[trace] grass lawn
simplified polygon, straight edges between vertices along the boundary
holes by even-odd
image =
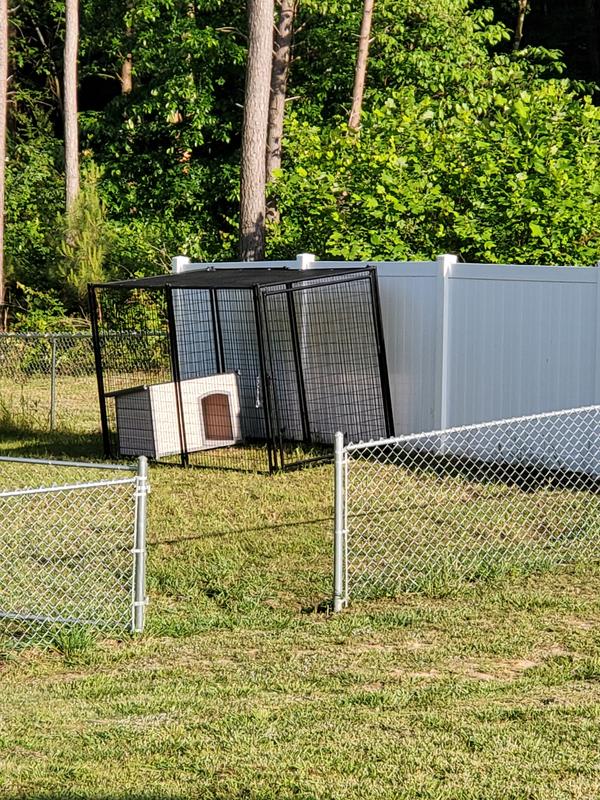
[[[41,798],[261,800],[435,799],[460,800],[600,798],[600,568],[593,566],[449,587],[387,600],[359,601],[336,618],[321,611],[331,592],[331,466],[270,477],[156,467],[151,469],[149,584],[150,604],[147,631],[139,640],[107,641],[45,653],[27,651],[0,661],[0,798]],[[2,453],[99,457],[98,437],[74,434],[5,434],[0,440]]]
[[[22,428],[50,429],[51,391],[50,376],[34,375],[15,378],[0,377],[0,426],[4,428],[12,428],[18,433]],[[56,427],[80,433],[93,430],[99,426],[99,418],[96,376],[92,374],[79,377],[63,376],[59,374],[56,381]]]

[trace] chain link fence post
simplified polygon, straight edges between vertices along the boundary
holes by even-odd
[[[148,460],[144,455],[138,458],[136,498],[135,542],[134,547],[134,593],[132,623],[132,632],[137,633],[143,632],[145,621],[145,612],[147,601],[145,589],[146,567],[146,533],[147,497],[149,492],[148,475]]]
[[[334,567],[333,612],[339,612],[346,606],[345,585],[345,541],[346,537],[345,524],[346,511],[345,504],[345,469],[344,436],[342,432],[336,432],[334,440]]]
[[[50,403],[50,430],[53,431],[56,429],[56,337],[50,334],[51,346],[51,363],[50,388],[51,392]]]

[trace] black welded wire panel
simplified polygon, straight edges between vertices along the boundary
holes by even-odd
[[[271,379],[271,392],[275,435],[277,446],[286,450],[289,443],[296,444],[304,440],[298,374],[297,369],[298,363],[294,353],[294,332],[292,326],[290,302],[291,295],[285,292],[269,296],[264,306],[267,344],[268,368]],[[297,303],[297,297],[292,302]]]
[[[348,281],[340,277],[337,282],[326,281],[294,290],[300,357],[300,371],[295,373],[301,375],[308,426],[308,435],[302,444],[315,450],[320,445],[331,446],[336,431],[342,431],[352,441],[384,437],[388,432],[370,277],[364,275]],[[284,423],[300,414],[299,395],[289,377],[295,372],[293,348],[289,345],[289,324],[283,313],[285,290],[284,286],[264,291],[265,313],[276,397],[280,398],[280,416]],[[304,438],[287,435],[282,430],[282,438],[289,444]],[[291,433],[294,427],[288,423],[287,433]]]
[[[374,323],[370,281],[365,280],[349,282],[307,290],[303,295],[304,304],[303,315],[305,341],[303,345],[307,404],[313,440],[331,443],[336,431],[342,431],[351,442],[387,436],[378,349]]]
[[[152,434],[147,412],[148,398],[143,391],[144,386],[167,384],[173,380],[165,293],[161,291],[126,290],[103,287],[96,290],[97,310],[96,315],[97,345],[101,367],[101,381],[106,412],[105,442],[109,445],[111,455],[128,457],[153,453],[145,452],[141,442],[147,443]],[[178,458],[181,449],[177,426],[172,433],[175,443],[172,449]],[[122,418],[126,417],[129,424],[118,429],[117,410]]]
[[[200,466],[266,471],[271,464],[286,468],[330,452],[334,433],[341,429],[352,441],[386,436],[385,388],[382,383],[370,270],[351,273],[297,276],[283,284],[264,286],[256,297],[253,288],[132,288],[98,287],[97,333],[101,359],[109,438],[114,455],[130,456],[144,454],[161,461],[179,461]]]
[[[250,290],[173,290],[176,347],[181,378],[182,414],[186,448],[189,463],[195,466],[228,468],[255,471],[266,471],[269,467],[267,447],[264,402],[253,297]]]
[[[245,438],[249,440],[264,440],[266,436],[266,429],[264,405],[264,387],[261,372],[253,294],[245,290],[219,290],[217,294],[217,299],[221,330],[224,365],[224,371],[234,371],[239,375],[240,397],[242,413],[242,430]]]
[[[206,290],[173,289],[172,293],[176,348],[179,365],[179,371],[181,380],[210,375],[218,371],[216,346],[210,292]]]

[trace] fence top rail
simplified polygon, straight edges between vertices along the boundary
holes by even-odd
[[[453,264],[447,278],[452,279],[487,280],[523,282],[551,282],[572,284],[577,283],[596,283],[600,274],[600,271],[597,266],[576,266],[525,265],[475,264],[458,262]]]
[[[427,431],[415,434],[411,434],[361,442],[350,442],[343,448],[347,452],[354,452],[375,447],[418,441],[436,436],[441,436],[456,433],[489,429],[503,425],[516,424],[540,420],[550,419],[577,413],[594,412],[600,413],[600,405],[589,405],[591,406],[578,407],[550,412],[542,412],[524,416],[508,418],[449,428]]]
[[[116,479],[101,481],[74,483],[52,486],[45,486],[33,488],[26,488],[4,491],[0,491],[0,498],[7,498],[43,494],[62,493],[69,491],[102,488],[109,486],[132,485],[136,484],[137,479],[134,475],[133,477]]]
[[[31,332],[25,331],[23,332],[0,332],[0,339],[5,339],[9,338],[20,339],[48,340],[57,339],[91,339],[91,332],[59,332],[51,333]]]
[[[5,340],[14,340],[47,341],[49,342],[61,340],[66,340],[87,341],[92,342],[93,336],[91,332],[65,333],[7,332],[0,332],[0,341]],[[161,337],[165,337],[167,332],[158,330],[154,331],[120,330],[109,331],[105,330],[100,330],[99,337],[103,339],[112,338],[118,339],[123,337],[134,338],[139,338],[152,336]]]
[[[58,467],[76,468],[113,471],[118,471],[136,473],[138,468],[138,464],[123,464],[103,463],[72,461],[66,460],[30,458],[7,456],[0,456],[0,463],[16,463],[32,465],[38,465]]]

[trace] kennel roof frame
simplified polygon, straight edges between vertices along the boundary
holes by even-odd
[[[350,279],[364,279],[366,273],[373,273],[374,267],[367,267],[363,269],[334,268],[312,269],[304,271],[285,268],[258,268],[250,267],[239,269],[223,269],[213,268],[193,270],[185,272],[91,284],[91,288],[139,289],[201,289],[205,290],[216,289],[252,289],[256,287],[275,287],[296,283],[309,284],[315,281],[322,285],[325,279],[346,276]]]

